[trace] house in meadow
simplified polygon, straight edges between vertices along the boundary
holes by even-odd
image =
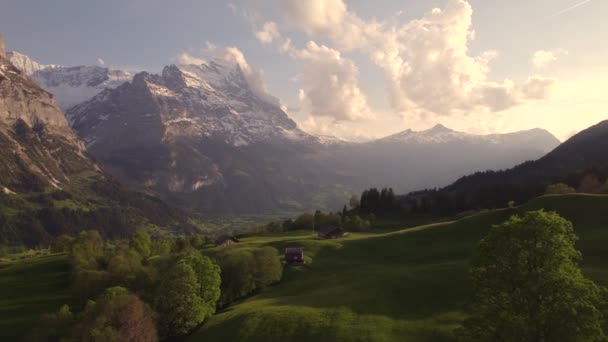
[[[284,258],[285,263],[289,265],[299,265],[304,264],[304,248],[302,247],[290,247],[285,249]]]
[[[325,226],[320,229],[318,233],[318,238],[321,239],[334,239],[342,237],[345,235],[345,231],[341,228],[333,226]]]
[[[225,246],[240,242],[237,238],[224,235],[215,240],[215,245],[218,246]]]

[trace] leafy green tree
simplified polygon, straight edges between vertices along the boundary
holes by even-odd
[[[344,227],[347,231],[358,232],[369,231],[371,226],[369,221],[362,219],[360,216],[356,215],[352,215],[354,216],[347,217],[344,223]]]
[[[125,341],[154,342],[158,340],[157,331],[155,325],[155,316],[152,310],[136,296],[130,293],[124,287],[113,287],[107,289],[96,302],[90,302],[86,307],[82,317],[75,327],[73,335],[75,341]]]
[[[314,217],[312,214],[308,213],[304,213],[297,217],[293,224],[293,230],[312,230],[314,227]]]
[[[133,289],[138,276],[142,273],[142,268],[141,257],[138,252],[134,251],[133,249],[129,249],[113,256],[109,261],[107,268],[107,270],[111,276],[114,284],[123,285]]]
[[[190,265],[196,274],[199,285],[198,295],[201,297],[203,306],[205,310],[205,317],[211,316],[215,311],[217,302],[220,296],[220,285],[221,283],[220,270],[219,266],[210,259],[199,252],[191,252],[181,260],[189,265]]]
[[[69,252],[73,243],[75,239],[74,238],[67,235],[60,235],[53,240],[50,247],[51,253],[60,253]]]
[[[40,326],[34,333],[32,340],[37,341],[61,341],[67,339],[70,335],[72,326],[75,322],[75,318],[67,304],[65,304],[56,312],[42,315]]]
[[[314,230],[318,231],[321,227],[323,223],[323,214],[320,210],[316,210],[314,216]]]
[[[76,238],[72,245],[70,257],[73,267],[94,270],[99,269],[99,264],[104,254],[104,241],[98,231],[91,230],[89,231],[82,231]]]
[[[171,253],[172,248],[173,244],[173,241],[165,238],[166,239],[158,239],[153,241],[152,248],[152,253],[155,255],[166,255],[170,253]]]
[[[198,234],[192,234],[189,238],[191,246],[196,249],[202,249],[205,245],[207,242],[207,240],[205,236]]]
[[[272,247],[262,247],[264,248],[257,249],[252,252],[255,263],[255,269],[254,278],[256,290],[260,290],[272,284],[277,283],[281,279],[283,267],[278,256],[278,253],[276,249]]]
[[[188,238],[183,237],[178,237],[177,240],[176,238],[172,247],[172,251],[176,253],[182,253],[192,248],[192,247]]]
[[[148,258],[151,254],[152,250],[152,241],[148,233],[140,229],[136,231],[131,239],[129,244],[131,248],[132,248],[144,258]]]
[[[464,322],[463,337],[475,341],[606,341],[602,328],[603,315],[601,311],[605,304],[601,289],[583,276],[577,262],[582,256],[575,248],[576,237],[572,224],[555,213],[541,211],[527,212],[523,217],[514,216],[502,224],[494,226],[488,235],[479,243],[471,271],[474,293],[471,303],[471,317]]]
[[[282,230],[284,231],[288,231],[293,230],[294,222],[292,219],[286,219],[282,224]]]
[[[566,184],[562,183],[555,183],[557,184],[552,184],[548,186],[545,192],[545,195],[552,195],[569,194],[576,193],[576,190]]]
[[[161,318],[159,321],[159,331],[162,338],[172,338],[189,333],[194,328],[198,325],[203,322],[208,311],[204,304],[203,299],[200,297],[201,285],[198,280],[195,270],[187,262],[178,262],[174,267],[169,270],[162,281],[157,293],[155,307],[157,312]]]
[[[239,250],[227,252],[220,257],[221,279],[222,279],[221,288],[220,306],[225,306],[240,298],[244,297],[253,293],[256,289],[255,269],[256,265],[254,260],[250,252]]]
[[[350,198],[349,203],[351,209],[355,209],[359,207],[360,203],[360,200],[358,196],[356,195],[354,195]]]

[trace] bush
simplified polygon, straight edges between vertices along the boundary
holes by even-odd
[[[590,280],[585,278],[577,263],[581,258],[580,252],[575,249],[576,236],[572,224],[555,213],[547,213],[542,211],[527,212],[523,217],[514,216],[502,224],[493,227],[488,235],[479,243],[471,271],[474,293],[471,304],[471,316],[464,322],[463,336],[472,341],[604,341],[605,337],[602,326],[605,319],[602,312],[607,307],[603,291]]]
[[[362,232],[369,231],[371,227],[371,225],[369,221],[361,218],[357,215],[352,215],[354,216],[347,216],[344,222],[344,227],[347,231],[358,232]]]
[[[57,237],[52,241],[50,248],[51,253],[60,253],[69,252],[75,239],[74,238],[67,235],[61,235]]]
[[[129,293],[124,287],[114,287],[106,290],[100,298],[95,302],[90,302],[87,306],[80,321],[76,325],[73,335],[74,339],[78,341],[129,341],[154,342],[158,340],[157,331],[155,325],[155,315],[151,309],[136,296]]]
[[[240,299],[260,291],[266,287],[280,281],[282,274],[282,265],[278,256],[278,252],[275,248],[269,247],[249,251],[241,250],[235,250],[227,251],[220,255],[219,260],[221,272],[221,288],[220,307],[224,307]]]
[[[576,190],[566,184],[562,183],[557,183],[548,186],[545,192],[545,195],[556,195],[569,194],[576,193]]]

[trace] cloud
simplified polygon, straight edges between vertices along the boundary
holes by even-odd
[[[551,51],[547,51],[541,50],[536,52],[535,52],[532,58],[532,63],[535,67],[540,68],[542,68],[551,63],[557,60],[557,58],[553,52]]]
[[[366,46],[381,33],[379,29],[382,24],[375,22],[365,22],[355,14],[349,11],[346,4],[341,0],[281,0],[281,7],[285,16],[286,23],[292,27],[302,30],[310,36],[323,37],[327,38],[338,44],[340,49],[349,50]]]
[[[358,142],[367,141],[380,137],[376,134],[372,134],[367,130],[350,122],[340,121],[336,122],[330,118],[324,117],[317,117],[310,115],[299,121],[298,120],[298,125],[302,130],[315,135],[337,137],[349,141]]]
[[[467,0],[448,0],[444,8],[434,8],[420,18],[400,25],[374,20],[367,21],[350,11],[343,0],[282,0],[282,6],[287,24],[302,31],[311,37],[329,40],[343,51],[359,50],[367,53],[372,61],[383,69],[387,84],[389,101],[394,111],[405,116],[446,116],[483,111],[499,112],[532,100],[540,99],[549,92],[552,82],[535,79],[519,86],[512,81],[492,82],[488,80],[491,61],[497,57],[497,51],[490,50],[476,56],[469,53],[468,44],[475,36],[472,26],[473,9]],[[283,38],[279,45],[279,50],[284,53],[294,49],[289,38]]]
[[[358,78],[359,70],[353,61],[345,58],[336,50],[310,41],[304,49],[300,50],[292,48],[285,52],[293,57],[302,60],[304,64],[301,80],[303,87],[300,91],[299,97],[305,111],[316,117],[325,117],[337,121],[354,121],[374,118],[374,114],[369,107],[365,95],[359,86]]]
[[[566,50],[560,49],[558,50],[550,51],[542,50],[536,51],[533,55],[531,59],[531,63],[537,68],[543,68],[552,63],[558,60],[558,55],[563,55],[568,53]]]
[[[263,78],[263,73],[249,64],[242,51],[235,47],[225,47],[221,48],[207,41],[205,47],[200,50],[200,56],[196,56],[187,52],[183,52],[174,58],[179,64],[190,64],[197,65],[206,64],[208,59],[219,59],[237,65],[240,69],[252,92],[261,99],[271,104],[280,106],[280,101],[275,97],[270,94]]]
[[[524,83],[521,90],[526,99],[533,100],[539,100],[546,99],[549,97],[552,86],[557,82],[554,79],[546,78],[539,76],[532,76]]]
[[[100,57],[97,58],[97,63],[100,65],[105,65],[105,63],[104,59],[103,59]]]
[[[191,65],[200,65],[205,63],[206,62],[204,59],[197,57],[185,52],[181,52],[175,59],[177,60],[178,64]]]
[[[261,30],[256,33],[256,37],[264,44],[270,44],[276,39],[280,37],[280,35],[277,24],[274,22],[266,22]]]

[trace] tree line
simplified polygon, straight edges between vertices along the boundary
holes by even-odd
[[[218,310],[227,306],[244,297],[258,292],[264,288],[280,281],[282,274],[282,266],[276,249],[269,247],[247,250],[228,248],[215,253],[206,253],[204,247],[208,242],[206,238],[196,234],[174,238],[166,237],[153,239],[144,230],[137,230],[129,240],[107,241],[96,231],[83,231],[75,237],[64,235],[55,239],[51,246],[52,252],[67,252],[71,267],[71,291],[79,303],[72,307],[65,305],[56,312],[43,317],[41,328],[35,331],[31,339],[43,341],[97,341],[102,337],[107,341],[146,341],[171,340],[190,333]]]

